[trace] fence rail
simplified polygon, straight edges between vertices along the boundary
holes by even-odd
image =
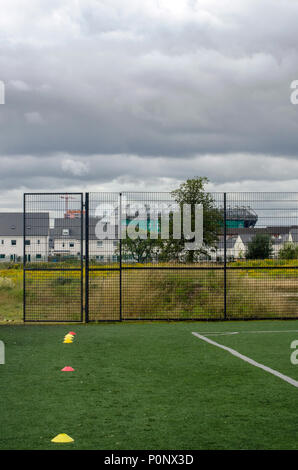
[[[24,321],[46,322],[148,320],[205,320],[279,318],[296,318],[298,314],[298,193],[207,193],[209,200],[202,198],[203,210],[204,242],[202,248],[191,253],[180,240],[174,239],[171,231],[174,215],[180,206],[171,193],[123,192],[117,193],[72,193],[32,193],[24,195],[23,242],[24,276]],[[169,238],[162,239],[163,221],[169,223]],[[140,235],[135,241],[127,235],[130,229]]]

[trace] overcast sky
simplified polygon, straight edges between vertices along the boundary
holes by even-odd
[[[187,177],[207,176],[210,180],[209,190],[245,191],[298,191],[298,107],[290,103],[290,83],[298,77],[298,2],[294,0],[25,0],[0,0],[0,78],[6,87],[6,105],[0,105],[0,139],[1,209],[20,208],[22,191],[171,190]]]

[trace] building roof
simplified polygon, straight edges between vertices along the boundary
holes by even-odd
[[[251,234],[245,233],[241,233],[243,234],[239,234],[239,236],[241,240],[244,243],[242,244],[247,244],[251,242],[251,241],[255,235],[255,233]]]
[[[228,236],[226,240],[226,245],[227,249],[231,249],[234,248],[238,238],[238,236]],[[218,245],[217,243],[218,248],[223,248],[224,246],[224,237],[222,236],[220,236],[218,240]]]
[[[273,245],[277,245],[282,244],[288,241],[288,232],[281,234],[279,234],[278,238],[274,237],[272,233],[265,231],[261,231],[263,232],[257,232],[257,233],[261,233],[270,236],[271,241]],[[245,245],[251,242],[256,233],[242,233],[243,234],[239,234],[239,236]]]
[[[237,227],[233,228],[227,227],[226,231],[228,235],[229,234],[238,235],[246,234],[250,235],[260,233],[275,235],[282,235],[289,234],[290,230],[297,229],[298,231],[298,226],[270,226],[266,227],[255,227],[249,228]]]
[[[82,227],[81,226],[81,218],[56,218],[54,221],[54,228],[50,229],[50,237],[53,239],[73,239],[80,240],[81,238]],[[95,232],[97,223],[101,220],[98,218],[93,218],[89,217],[89,240],[96,240],[100,238],[97,237]],[[107,235],[109,235],[109,239],[117,238],[118,226],[107,224]],[[85,238],[85,224],[83,224],[83,238]],[[69,234],[63,234],[63,230],[67,229]]]
[[[18,236],[23,236],[23,213],[11,212],[2,212],[0,215],[0,236],[7,236],[11,237]],[[47,236],[49,231],[49,213],[27,213],[25,220],[25,230],[26,236]]]
[[[265,228],[268,233],[281,235],[288,234],[293,229],[298,229],[298,227],[296,226],[269,226]]]

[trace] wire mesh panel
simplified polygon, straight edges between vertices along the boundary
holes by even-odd
[[[81,284],[81,275],[80,271],[43,270],[37,269],[35,270],[26,270],[26,300],[25,321],[61,321],[65,322],[82,321],[81,304],[82,297]]]
[[[172,193],[123,192],[122,197],[121,211],[122,243],[122,259],[123,269],[127,265],[136,268],[144,265],[153,267],[174,265],[182,268],[191,263],[192,267],[201,268],[209,265],[214,267],[214,263],[223,264],[224,259],[223,246],[224,202],[223,193],[205,193],[204,197],[198,199],[197,204],[202,205],[202,218],[200,222],[196,221],[196,214],[191,214],[189,218],[190,224],[186,222],[186,213],[187,205],[194,209],[195,204],[187,200],[185,205],[180,202],[179,196]],[[188,236],[188,232],[194,234],[197,224],[202,224],[203,232],[203,242],[200,246],[196,247],[190,242],[192,238]]]
[[[118,270],[91,269],[89,273],[89,288],[88,317],[89,321],[120,321],[120,271]]]
[[[174,320],[193,319],[224,319],[224,267],[223,244],[224,201],[223,194],[218,193],[208,194],[197,202],[203,205],[203,220],[199,222],[195,220],[195,212],[190,217],[190,221],[194,223],[188,229],[194,234],[196,222],[201,223],[203,228],[203,241],[199,246],[194,245],[186,232],[187,228],[185,221],[186,208],[182,206],[178,196],[171,193],[146,193],[124,192],[122,196],[121,224],[122,230],[122,319],[170,319]],[[136,237],[131,240],[131,235]]]
[[[89,269],[100,269],[119,268],[120,253],[119,248],[119,223],[120,197],[119,193],[89,193],[88,214],[88,253]]]
[[[116,321],[121,319],[121,308],[120,304],[121,292],[121,273],[120,269],[121,261],[120,232],[120,217],[121,197],[119,193],[89,193],[87,196],[87,203],[88,213],[86,230],[88,237],[86,255],[86,303],[88,311],[86,316],[89,321],[103,321],[112,320]]]
[[[283,254],[279,252],[291,243],[293,247],[297,247],[298,239],[298,193],[264,193],[227,193],[226,197],[227,201],[226,217],[227,221],[227,257],[229,261],[238,260],[245,260],[249,261],[255,259],[280,259]],[[259,241],[259,251],[258,251],[256,241]]]
[[[227,316],[229,319],[288,318],[297,318],[298,314],[298,293],[297,289],[298,281],[298,269],[277,266],[272,269],[264,268],[258,269],[254,268],[238,269],[232,269],[228,270],[227,281]]]
[[[226,297],[228,318],[263,318],[294,317],[298,316],[298,303],[296,298],[298,269],[298,245],[298,193],[261,193],[227,193],[226,198],[226,240],[227,276]]]
[[[145,269],[141,268],[124,270],[122,284],[122,319],[127,320],[176,320],[205,319],[211,320],[224,318],[224,274],[223,270],[211,269],[196,269],[182,267],[178,268]]]
[[[24,321],[82,321],[83,307],[83,195],[79,193],[45,193],[24,194],[23,243],[24,290]]]

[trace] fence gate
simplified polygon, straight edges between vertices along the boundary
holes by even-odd
[[[24,317],[24,321],[36,322],[79,322],[83,321],[83,231],[83,193],[77,193],[35,193],[33,194],[24,194],[23,245]]]
[[[121,219],[120,215],[121,197],[120,193],[87,193],[85,202],[86,214],[86,274],[85,278],[86,294],[86,321],[117,321],[121,320],[121,252],[120,227]]]

